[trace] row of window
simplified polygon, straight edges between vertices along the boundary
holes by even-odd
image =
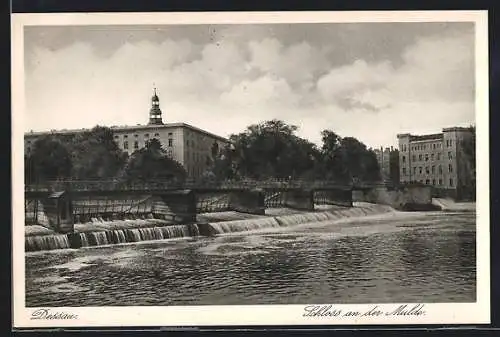
[[[153,137],[157,138],[160,137],[160,134],[155,132]],[[147,133],[145,135],[144,133],[144,138],[147,139],[151,136]],[[115,135],[114,137],[115,139],[119,139],[120,136],[119,135]],[[124,140],[125,139],[128,139],[128,135],[123,135]],[[140,136],[137,134],[135,134],[134,137],[137,138]],[[172,133],[168,133],[168,136],[171,137],[172,135]]]
[[[437,153],[435,157],[435,154],[433,153],[429,154],[419,154],[418,157],[418,161],[424,161],[422,160],[429,161],[429,159],[432,161],[437,160],[441,160],[441,153]],[[449,151],[448,154],[448,158],[449,160],[453,159],[453,155],[451,151]],[[417,161],[417,155],[413,154],[415,155],[412,155],[412,161],[415,162]],[[404,156],[402,156],[402,162],[405,163],[406,161],[406,157]]]
[[[428,174],[435,174],[436,172],[435,166],[430,167],[426,166],[428,167],[425,167],[425,173]],[[439,165],[438,168],[438,174],[443,174],[443,171],[441,165]],[[448,168],[448,172],[451,173],[453,173],[453,166],[450,164]],[[418,167],[418,174],[423,174],[424,170],[423,171],[423,167]],[[417,167],[413,167],[413,174],[416,175],[417,173]],[[406,168],[402,168],[402,174],[405,175],[406,175]]]
[[[437,179],[432,179],[432,181],[429,179],[424,180],[420,180],[416,181],[419,182],[423,184],[430,185],[436,186],[436,184],[437,182],[437,185],[442,186],[443,184],[443,179],[439,178],[441,179],[435,180]],[[450,178],[449,181],[449,186],[452,187],[454,186],[454,182],[453,178]]]
[[[428,166],[425,167],[425,173],[428,174],[435,174],[436,172],[436,168],[434,165],[430,167]],[[417,169],[418,169],[418,174],[423,174],[424,168],[420,166],[420,167],[416,168],[418,167],[414,166],[413,169],[413,174],[416,175],[417,173]],[[453,166],[454,165],[450,164],[448,166],[448,171],[449,173],[453,173]],[[438,165],[438,174],[443,174],[442,166],[440,165]],[[402,168],[402,171],[403,175],[406,175],[406,168]]]
[[[124,141],[123,144],[123,149],[128,150],[129,148],[129,143],[128,141]],[[173,140],[174,139],[170,138],[168,140],[168,147],[173,147]],[[134,149],[139,149],[139,143],[138,141],[134,141]]]
[[[438,143],[427,144],[423,144],[413,145],[410,147],[411,151],[420,151],[429,149],[439,149],[443,146],[442,145],[439,141]],[[453,142],[451,139],[447,139],[449,140],[446,140],[446,147],[451,147]],[[407,144],[403,144],[400,148],[401,151],[406,152],[407,148]]]

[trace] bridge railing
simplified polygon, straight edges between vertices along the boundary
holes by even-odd
[[[193,180],[184,182],[168,181],[142,182],[100,181],[56,181],[39,184],[25,185],[25,192],[59,191],[63,190],[86,191],[106,191],[113,190],[136,191],[175,189],[186,189],[209,188],[223,189],[246,188],[326,188],[368,188],[380,186],[386,186],[382,183],[370,183],[358,182],[349,184],[332,181],[282,180],[275,179],[262,181],[250,180],[228,181],[195,181]]]

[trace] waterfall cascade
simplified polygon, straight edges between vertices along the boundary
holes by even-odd
[[[63,235],[33,235],[25,236],[25,251],[49,250],[69,248],[75,248],[127,243],[188,237],[195,237],[200,235],[200,228],[197,224],[179,225],[171,225],[155,223],[153,219],[133,220],[123,220],[119,222],[106,223],[99,219],[94,219],[92,224],[75,225],[77,232]],[[348,208],[336,208],[328,211],[300,213],[243,219],[208,223],[214,234],[223,234],[272,228],[287,227],[307,223],[337,220],[347,218],[360,217],[394,211],[390,206],[371,204],[361,204],[356,207]]]
[[[315,212],[299,213],[286,215],[282,215],[271,217],[250,219],[209,223],[216,234],[224,234],[234,232],[238,232],[263,229],[268,228],[287,227],[302,224],[316,222],[329,221],[347,218],[359,217],[395,211],[390,206],[369,204],[358,207],[337,209],[323,212]]]
[[[198,226],[194,224],[188,225],[175,225],[159,227],[139,228],[130,229],[126,228],[122,229],[79,232],[63,235],[29,236],[25,237],[25,250],[30,251],[49,250],[69,248],[75,248],[127,243],[158,240],[187,237],[195,237],[199,235],[199,231]]]

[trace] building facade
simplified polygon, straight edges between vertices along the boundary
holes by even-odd
[[[471,172],[469,171],[465,156],[463,154],[463,147],[467,141],[471,140],[473,135],[471,129],[455,127],[443,129],[442,133],[423,135],[398,134],[399,150],[400,181],[403,183],[418,182],[424,184],[433,186],[437,189],[446,190],[450,193],[443,193],[454,197],[460,197],[471,185]]]
[[[149,122],[147,125],[127,126],[111,126],[110,128],[113,132],[115,141],[122,150],[130,154],[144,147],[149,140],[154,139],[159,140],[168,156],[182,164],[190,178],[198,178],[206,171],[210,164],[212,157],[212,150],[215,146],[219,151],[229,142],[226,138],[211,133],[185,123],[163,123],[159,100],[155,90],[152,100],[152,104],[149,115]],[[33,132],[25,133],[24,138],[25,153],[30,153],[33,143],[41,137],[52,134],[73,134],[90,130],[86,129],[78,129],[76,130],[54,130],[47,132]]]

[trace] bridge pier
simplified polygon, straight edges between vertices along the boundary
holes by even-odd
[[[265,214],[265,206],[264,193],[262,190],[254,189],[252,190],[248,190],[234,191],[229,193],[229,207],[233,210],[239,212],[252,214],[263,215]]]
[[[153,194],[160,199],[153,205],[153,211],[152,209],[153,216],[179,223],[192,223],[196,222],[196,200],[194,192],[191,190],[180,190],[176,191],[166,191]]]
[[[43,198],[41,201],[43,208],[43,212],[47,222],[42,224],[59,233],[70,233],[74,231],[73,210],[71,198],[68,193],[63,191],[64,192],[55,192],[50,194],[47,198]]]
[[[300,189],[293,189],[291,190],[283,191],[284,195],[284,206],[295,209],[309,211],[314,211],[314,194],[312,190]]]

